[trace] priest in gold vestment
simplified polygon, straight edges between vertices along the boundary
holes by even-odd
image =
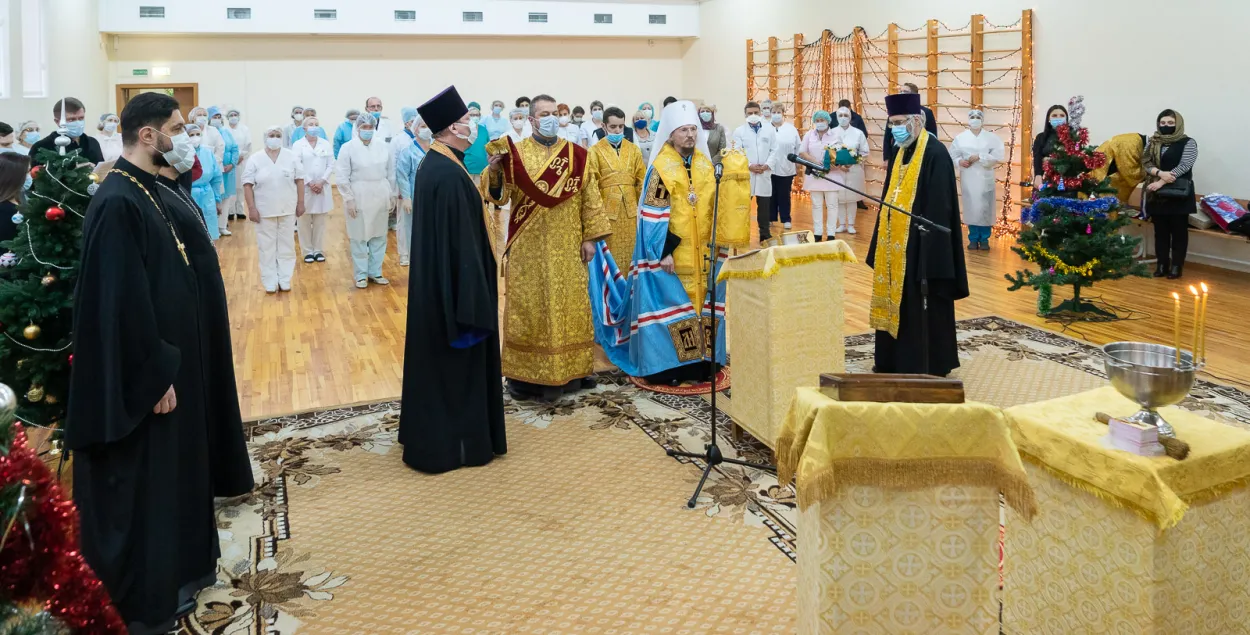
[[[605,242],[620,271],[628,271],[635,245],[638,203],[646,169],[646,162],[638,146],[624,137],[625,124],[625,112],[614,106],[604,110],[603,120],[605,136],[589,148],[589,178],[597,183],[602,198],[604,211],[611,225],[612,234]]]
[[[508,390],[516,399],[555,399],[565,392],[593,386],[594,337],[587,289],[587,262],[595,255],[595,241],[606,238],[611,232],[596,181],[587,177],[588,156],[585,149],[558,137],[559,124],[554,98],[540,94],[531,101],[531,118],[534,134],[517,143],[504,136],[486,146],[490,157],[489,178],[482,181],[486,201],[502,205],[511,203],[504,252],[506,258],[502,374],[508,378]]]
[[[709,266],[720,268],[732,247],[744,247],[749,243],[750,195],[748,162],[739,150],[722,157],[723,172],[718,190],[714,165],[709,157],[694,103],[680,100],[664,108],[658,138],[664,142],[653,147],[638,209],[637,238],[630,267],[621,269],[599,244],[592,264],[589,290],[597,338],[610,360],[625,372],[658,385],[707,380],[710,370],[706,336],[715,314],[717,325],[717,362],[725,364],[724,281],[708,289]],[[711,259],[714,241],[716,253]]]

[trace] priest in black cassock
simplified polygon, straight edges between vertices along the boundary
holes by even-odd
[[[132,99],[121,114],[124,153],[100,185],[85,215],[82,252],[74,308],[74,360],[65,430],[67,447],[74,452],[74,501],[80,514],[82,554],[105,586],[132,634],[167,633],[179,617],[194,610],[196,593],[215,582],[219,550],[212,497],[244,494],[252,488],[252,477],[240,429],[232,375],[223,374],[232,353],[210,329],[221,328],[225,302],[204,286],[212,277],[186,220],[163,193],[156,173],[165,165],[188,171],[195,160],[176,99],[147,92]]]
[[[402,409],[398,439],[404,445],[403,462],[423,473],[441,473],[467,466],[481,466],[507,451],[504,422],[499,330],[497,267],[489,215],[464,164],[464,151],[469,147],[472,128],[466,106],[454,87],[449,87],[417,109],[422,119],[434,133],[434,141],[418,169],[413,194],[413,225]]]
[[[880,212],[866,261],[873,270],[873,291],[870,310],[870,324],[875,330],[875,373],[925,373],[944,376],[959,366],[954,302],[969,295],[962,240],[958,193],[953,162],[946,148],[926,128],[919,94],[895,94],[886,97],[890,131],[899,151],[890,158],[882,197],[885,201],[951,230],[948,234],[931,229],[922,246],[917,222],[884,206]],[[927,316],[922,298],[920,259],[924,260],[929,292]],[[925,328],[928,333],[928,360],[923,353]]]

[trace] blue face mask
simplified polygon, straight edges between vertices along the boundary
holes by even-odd
[[[554,115],[548,115],[539,119],[538,132],[545,137],[555,137],[559,129],[559,118]]]
[[[359,136],[362,140],[366,141],[370,141],[374,136],[375,130],[370,129],[370,130],[359,130]]]
[[[502,107],[496,106],[492,108],[492,112],[494,116],[498,117],[502,112]]]
[[[910,135],[905,124],[903,125],[891,126],[891,132],[897,144],[904,144],[910,137]]]
[[[606,134],[606,137],[609,142],[614,145],[618,145],[623,142],[624,137],[624,133],[618,134]]]
[[[634,127],[639,130],[645,129],[648,125],[645,120],[639,120],[634,123]]]
[[[29,190],[33,183],[33,178],[28,174],[25,178],[23,189],[25,190]]]
[[[1060,117],[1052,117],[1049,121],[1050,125],[1054,128],[1058,128],[1066,123],[1066,118]]]
[[[317,127],[311,130],[314,134],[314,135],[324,140],[328,138],[324,129],[320,127]]]
[[[24,139],[27,144],[33,144],[39,141],[41,137],[40,133],[37,131],[30,131],[24,135]]]
[[[85,132],[85,121],[77,121],[67,122],[66,127],[69,136],[75,138],[79,137]]]

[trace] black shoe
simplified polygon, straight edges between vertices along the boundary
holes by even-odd
[[[306,255],[303,259],[305,263],[313,263],[315,260],[315,256],[311,254],[310,255]]]
[[[324,263],[326,259],[323,253],[318,253],[314,255],[315,261],[319,263]]]
[[[1158,264],[1155,273],[1154,271],[1153,277],[1158,278],[1164,278],[1167,274],[1167,269],[1163,264]]]
[[[823,242],[824,238],[824,237],[818,235],[816,236],[815,237],[815,242],[820,243],[818,242]]]
[[[597,380],[592,377],[584,377],[579,380],[580,384],[580,389],[585,390],[593,389],[598,385]]]
[[[1172,265],[1170,272],[1167,276],[1168,279],[1178,279],[1182,277],[1182,266],[1178,265]]]
[[[862,200],[857,202],[857,209],[866,210],[869,208],[867,206]]]

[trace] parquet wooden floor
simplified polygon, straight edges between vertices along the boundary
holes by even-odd
[[[391,286],[354,289],[341,203],[332,213],[327,234],[327,262],[316,265],[298,262],[291,292],[267,296],[260,284],[253,225],[242,220],[230,223],[235,235],[221,239],[219,246],[230,308],[237,381],[245,420],[360,402],[397,398],[401,392],[408,270],[398,266],[393,232],[383,272],[392,282]],[[1183,281],[1192,285],[1203,279],[1214,288],[1209,310],[1209,367],[1212,378],[1223,383],[1243,383],[1250,371],[1239,331],[1250,312],[1250,275],[1191,264]],[[1074,326],[1067,334],[1098,344],[1125,339],[1166,342],[1171,340],[1172,307],[1169,292],[1184,289],[1176,280],[1134,279],[1097,285],[1092,293],[1117,306],[1135,310],[1140,319]],[[1042,328],[1061,329],[1036,316],[1034,292],[1007,292],[1003,275],[1023,265],[1004,239],[994,239],[991,251],[967,253],[971,297],[956,304],[960,319],[993,314]],[[866,332],[871,290],[870,270],[863,264],[849,267],[846,284],[846,333]],[[876,211],[859,211],[857,236],[843,235],[861,259],[866,254]],[[811,218],[807,199],[795,197],[795,229],[811,229]]]

